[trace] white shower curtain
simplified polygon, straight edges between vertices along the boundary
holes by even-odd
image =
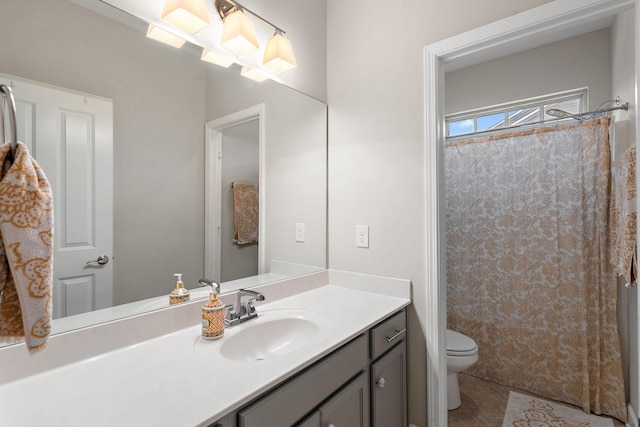
[[[479,345],[479,362],[468,371],[473,375],[581,407],[586,411],[605,414],[627,420],[616,317],[616,281],[610,263],[608,221],[610,180],[609,118],[595,120],[450,143],[445,149],[448,306],[448,326],[473,338]]]

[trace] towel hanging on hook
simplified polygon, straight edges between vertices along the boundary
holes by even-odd
[[[2,125],[0,128],[3,142],[7,142],[4,126],[4,121],[5,117],[4,112],[4,105],[6,102],[9,118],[9,131],[11,146],[11,163],[15,157],[17,140],[16,110],[15,102],[11,88],[4,84],[0,84],[0,95],[2,95],[2,107],[0,110]]]

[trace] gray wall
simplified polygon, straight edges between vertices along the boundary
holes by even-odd
[[[424,120],[423,47],[431,43],[543,4],[547,0],[485,0],[480,8],[476,0],[442,1],[406,0],[394,11],[365,0],[328,0],[327,91],[329,112],[329,267],[411,279],[414,304],[408,315],[409,420],[420,427],[426,427],[426,379],[427,353],[438,349],[426,349],[424,330],[426,320],[425,247],[424,227],[426,190],[423,126]],[[355,224],[368,224],[370,228],[370,249],[355,248]]]
[[[299,92],[271,81],[257,83],[237,75],[220,78],[220,68],[210,67],[207,71],[207,99],[215,99],[220,102],[208,103],[206,118],[212,120],[263,103],[265,104],[265,129],[267,137],[265,146],[266,175],[265,226],[267,231],[263,248],[267,262],[272,260],[293,261],[306,265],[326,267],[326,237],[327,229],[326,214],[327,138],[326,105]],[[295,224],[299,222],[305,223],[306,242],[295,242]],[[248,90],[237,91],[230,89],[238,86]]]
[[[446,106],[446,114],[465,111],[573,89],[588,87],[588,106],[593,110],[600,104],[611,99],[611,29],[604,29],[590,33],[452,72],[446,74],[445,80]]]

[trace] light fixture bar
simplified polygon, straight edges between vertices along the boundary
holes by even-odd
[[[215,7],[223,22],[226,16],[237,9],[239,9],[250,14],[261,21],[268,26],[278,33],[285,34],[285,31],[279,27],[273,24],[259,15],[234,0],[215,0]]]

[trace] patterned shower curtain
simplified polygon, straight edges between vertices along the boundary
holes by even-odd
[[[609,117],[594,120],[449,143],[445,149],[448,327],[471,337],[479,344],[479,361],[467,372],[479,377],[581,407],[584,411],[610,415],[622,420],[627,419],[616,316],[616,282],[610,262],[608,217],[610,189]]]

